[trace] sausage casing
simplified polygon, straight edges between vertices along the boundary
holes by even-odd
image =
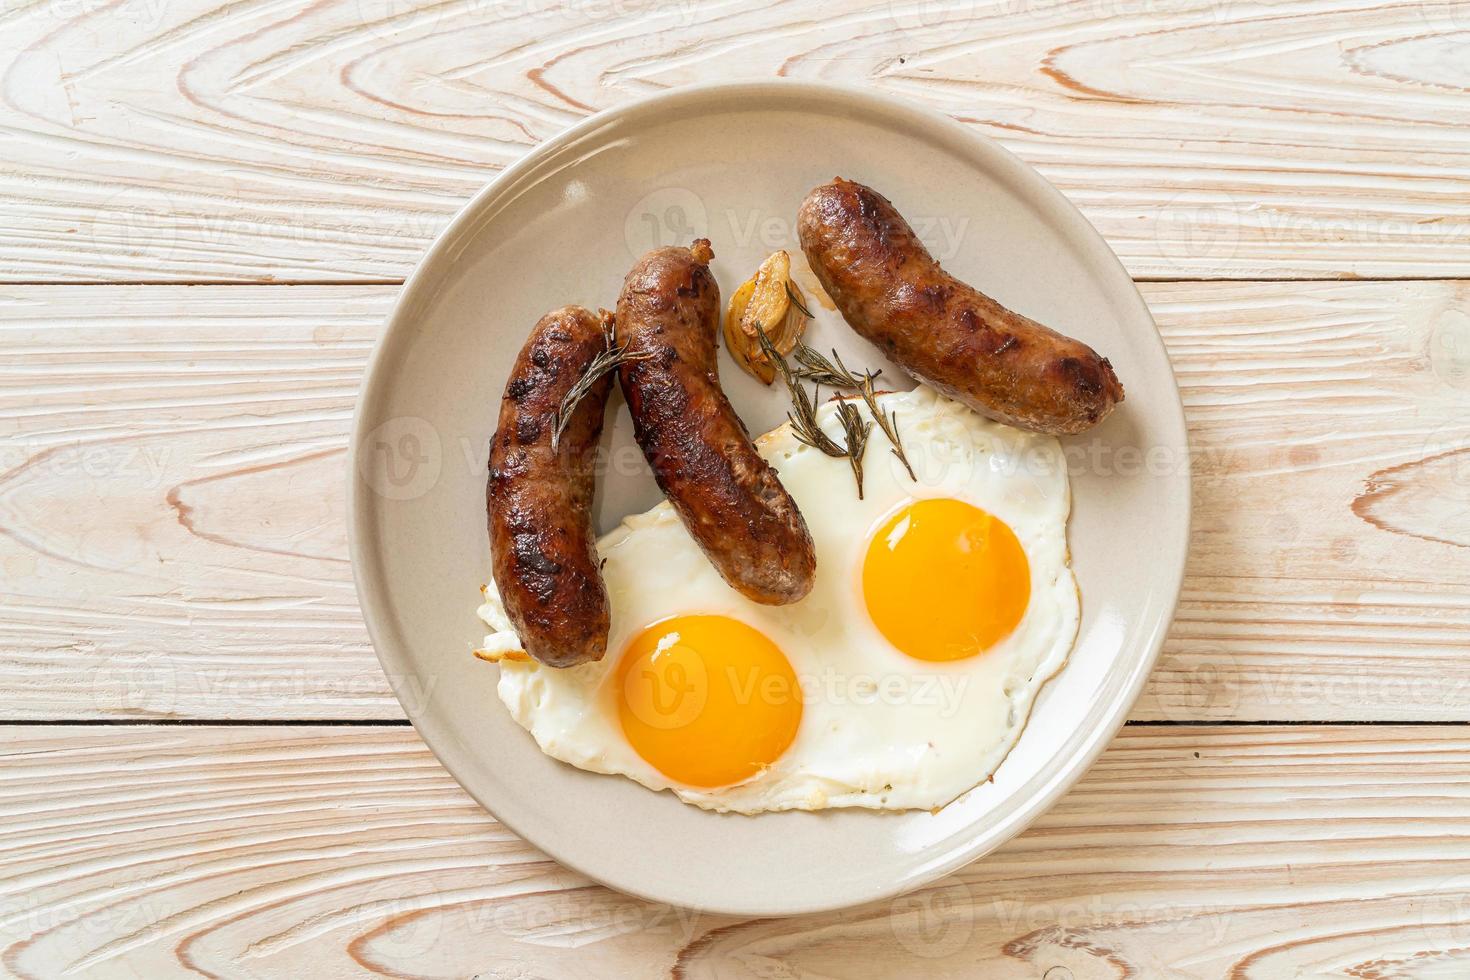
[[[555,414],[567,392],[606,348],[608,325],[585,308],[569,306],[548,313],[537,322],[514,365],[501,402],[498,427],[491,444],[487,490],[487,509],[494,578],[508,615],[527,653],[543,664],[559,668],[602,659],[606,650],[611,614],[591,521],[595,474],[594,462],[613,376],[604,374],[577,404],[553,451],[552,442]]]
[[[810,267],[849,324],[907,371],[988,418],[1035,431],[1060,434],[1083,432],[1106,417],[1125,394],[1108,360],[1087,345],[1010,310],[983,293],[944,272],[894,206],[877,191],[858,183],[838,178],[811,191],[798,212],[798,236]]]
[[[803,517],[771,466],[758,454],[738,416],[723,393],[718,378],[716,338],[720,312],[719,289],[707,265],[713,256],[707,240],[699,239],[690,248],[666,247],[647,252],[627,275],[616,309],[616,336],[628,357],[619,368],[620,382],[634,422],[635,434],[660,486],[694,538],[729,585],[756,602],[775,605],[796,602],[810,591],[815,576],[815,550]]]

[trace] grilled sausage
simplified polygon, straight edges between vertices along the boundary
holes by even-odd
[[[609,324],[582,307],[569,306],[548,313],[537,322],[514,365],[502,399],[497,430],[491,444],[487,490],[487,509],[494,578],[508,615],[527,653],[547,666],[564,667],[602,659],[606,650],[611,615],[591,523],[594,476],[593,464],[613,376],[604,373],[581,400],[552,450],[555,413],[566,394],[607,346]]]
[[[811,191],[798,214],[798,237],[811,269],[850,325],[913,375],[991,419],[1040,432],[1064,434],[1082,432],[1105,418],[1125,394],[1108,360],[1087,346],[1010,310],[983,293],[944,272],[893,205],[879,193],[859,183],[838,178]]]
[[[693,537],[728,584],[755,602],[776,605],[798,601],[812,588],[815,571],[814,546],[802,516],[770,465],[759,455],[719,385],[716,355],[719,289],[707,265],[713,256],[708,240],[699,239],[690,248],[666,247],[647,252],[628,274],[616,307],[616,336],[629,358],[619,368],[620,382],[634,422],[635,435],[661,487]]]

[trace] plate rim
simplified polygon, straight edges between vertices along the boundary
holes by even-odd
[[[992,853],[1048,811],[1089,769],[1125,723],[1159,657],[1182,591],[1192,526],[1192,458],[1179,383],[1158,327],[1134,280],[1105,239],[1075,205],[1041,173],[993,139],[926,105],[847,84],[790,79],[697,83],[634,98],[596,112],[526,151],[472,196],[435,237],[400,288],[368,358],[354,405],[347,458],[346,486],[349,557],[358,605],[377,659],[413,728],[450,776],[498,822],[562,866],[612,890],[650,902],[719,915],[747,917],[783,917],[832,911],[890,899],[915,890]],[[807,98],[826,105],[805,107],[830,112],[841,106],[862,116],[874,114],[917,117],[988,158],[1010,179],[1023,183],[1064,227],[1064,236],[1083,245],[1089,259],[1113,266],[1130,287],[1120,297],[1153,330],[1149,339],[1168,369],[1173,386],[1170,417],[1163,420],[1182,456],[1175,478],[1184,488],[1178,539],[1166,543],[1177,550],[1172,587],[1148,635],[1139,638],[1144,649],[1104,717],[1051,780],[988,831],[975,836],[890,884],[831,901],[786,901],[781,905],[724,903],[716,896],[695,906],[608,879],[560,856],[554,841],[505,819],[473,788],[461,780],[452,761],[461,751],[453,734],[437,730],[431,715],[412,699],[405,700],[392,685],[392,677],[414,674],[412,657],[388,643],[384,612],[368,596],[388,589],[380,566],[371,564],[364,524],[372,489],[359,476],[361,448],[368,433],[369,405],[382,399],[391,371],[385,354],[392,336],[409,328],[404,324],[435,270],[499,196],[560,149],[625,116],[715,98],[756,99],[774,96],[795,101]]]

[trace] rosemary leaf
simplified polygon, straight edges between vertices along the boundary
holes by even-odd
[[[808,319],[815,319],[812,313],[798,297],[792,287],[788,279],[784,284],[786,293],[789,301],[794,306]]]

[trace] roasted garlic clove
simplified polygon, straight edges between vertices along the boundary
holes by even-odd
[[[811,317],[804,296],[790,274],[790,256],[785,250],[773,252],[762,264],[755,275],[737,288],[731,296],[724,322],[724,339],[731,356],[742,369],[769,386],[776,376],[776,368],[766,357],[757,340],[757,327],[763,330],[779,352],[784,355],[793,351]]]

